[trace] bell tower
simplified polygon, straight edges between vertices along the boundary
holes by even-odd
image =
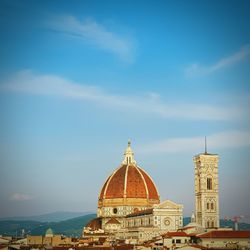
[[[219,158],[217,154],[211,154],[207,152],[206,137],[205,139],[205,152],[200,154],[196,155],[193,159],[195,167],[195,211],[196,223],[200,224],[203,228],[215,228],[219,227],[219,205],[218,182],[218,160]]]

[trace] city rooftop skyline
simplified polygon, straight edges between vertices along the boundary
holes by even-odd
[[[106,179],[121,163],[129,138],[137,162],[154,180],[162,200],[169,199],[184,205],[184,216],[190,216],[194,208],[194,171],[193,156],[204,151],[205,135],[207,139],[207,152],[219,154],[219,183],[220,217],[250,214],[249,174],[250,124],[249,110],[250,98],[250,64],[249,1],[114,1],[110,0],[102,1],[15,1],[0,0],[0,7],[1,57],[0,78],[0,167],[0,198],[1,202],[0,217],[25,216],[60,211],[96,211],[99,192]]]

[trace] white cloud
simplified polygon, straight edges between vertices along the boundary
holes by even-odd
[[[27,194],[15,193],[10,196],[10,200],[15,201],[25,201],[32,200],[33,198],[33,196]]]
[[[190,152],[195,153],[201,151],[201,149],[205,147],[204,144],[204,136],[200,136],[196,137],[172,138],[164,140],[153,142],[147,145],[142,145],[137,147],[138,153],[146,154],[163,153],[173,153]],[[250,131],[227,131],[223,132],[214,134],[207,136],[208,148],[208,153],[210,149],[220,149],[235,148],[247,146],[250,146]]]
[[[185,72],[186,76],[190,77],[197,76],[201,76],[210,74],[224,68],[228,67],[241,61],[250,56],[250,45],[247,45],[240,48],[240,50],[233,54],[221,59],[213,64],[211,65],[207,65],[207,66],[199,64],[200,63],[195,63],[189,66],[185,69]]]
[[[151,93],[146,96],[131,96],[119,95],[107,93],[98,87],[81,84],[53,75],[41,75],[35,74],[31,71],[27,70],[18,73],[1,84],[0,89],[7,91],[24,92],[22,93],[41,95],[47,95],[81,100],[94,102],[106,107],[114,109],[118,109],[128,113],[145,114],[155,115],[162,118],[186,119],[199,120],[223,120],[242,119],[247,116],[248,111],[236,106],[224,107],[200,104],[180,103],[174,103],[170,104],[162,102],[158,94],[154,93]]]
[[[91,19],[88,19],[84,21],[78,21],[75,17],[68,15],[60,15],[62,16],[57,16],[49,20],[47,24],[48,27],[53,30],[75,38],[80,39],[100,49],[102,49],[112,53],[116,55],[123,60],[127,62],[131,62],[133,58],[134,45],[131,38],[127,37],[122,37],[115,33],[110,31],[105,27],[101,24]]]

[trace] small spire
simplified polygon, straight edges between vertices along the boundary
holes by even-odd
[[[206,135],[205,138],[205,154],[207,154],[207,144]]]
[[[125,151],[124,155],[124,159],[122,163],[126,165],[131,164],[136,164],[136,161],[134,159],[134,154],[131,148],[131,142],[132,141],[128,140],[128,145]]]
[[[194,212],[192,212],[191,219],[191,223],[193,223],[197,220],[195,220],[195,216]]]

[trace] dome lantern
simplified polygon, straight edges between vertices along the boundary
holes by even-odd
[[[122,163],[123,165],[136,164],[136,161],[134,159],[134,154],[131,148],[131,142],[132,141],[128,140],[128,145],[125,151],[124,155],[124,159]]]

